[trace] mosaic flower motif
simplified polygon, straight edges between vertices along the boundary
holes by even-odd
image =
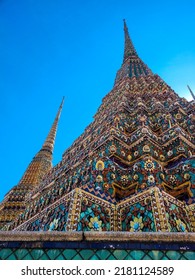
[[[151,176],[148,176],[148,182],[150,183],[154,183],[155,181],[155,179],[153,175],[149,175]]]
[[[169,157],[173,155],[173,151],[171,150],[170,149],[167,153],[167,154]]]
[[[90,218],[89,226],[90,228],[91,229],[95,231],[102,231],[101,224],[102,226],[102,221],[100,221],[99,222],[98,217],[93,217],[95,218]]]
[[[96,182],[97,182],[99,183],[103,181],[103,177],[100,175],[99,174],[96,178]]]
[[[154,163],[149,159],[145,162],[144,167],[147,171],[151,171],[150,172],[154,170]]]
[[[60,219],[55,219],[50,223],[49,227],[49,231],[51,231],[55,230],[58,226],[58,220]]]
[[[183,232],[185,232],[186,231],[186,227],[185,223],[182,222],[181,219],[180,219],[176,220],[176,222],[178,231]]]
[[[128,176],[127,175],[123,175],[122,177],[121,175],[121,180],[122,184],[126,184],[128,181]]]
[[[142,217],[139,218],[135,217],[133,221],[130,222],[130,231],[132,232],[136,232],[141,231],[144,226],[142,219]]]
[[[169,178],[169,179],[172,184],[176,182],[176,177],[173,175],[172,174]]]

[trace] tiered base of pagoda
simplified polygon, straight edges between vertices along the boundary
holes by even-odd
[[[168,260],[195,260],[195,233],[169,233],[155,232],[151,233],[111,232],[1,232],[0,233],[0,260],[11,260],[15,259],[22,260]]]
[[[100,194],[87,191],[77,188],[42,210],[38,209],[36,214],[29,218],[28,212],[23,214],[17,222],[15,222],[9,230],[20,231],[91,231],[142,232],[195,232],[195,204],[188,205],[156,187],[151,188],[119,202],[113,202]]]

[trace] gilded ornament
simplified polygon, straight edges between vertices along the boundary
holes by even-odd
[[[190,180],[190,176],[191,177],[189,173],[184,173],[184,179],[188,180],[189,178]]]
[[[165,175],[162,173],[160,173],[160,177],[163,181],[165,179]]]
[[[103,161],[99,160],[98,162],[97,160],[96,166],[96,170],[102,171],[103,170],[105,166]]]
[[[128,161],[131,161],[132,157],[133,156],[129,155],[127,157]]]
[[[165,156],[164,155],[160,155],[160,160],[163,161],[165,160]]]
[[[133,178],[135,181],[138,180],[139,177],[136,173],[133,177]]]
[[[115,179],[116,177],[114,173],[111,174],[111,179]]]
[[[103,181],[103,177],[100,175],[99,174],[96,178],[96,182],[97,182],[99,183]]]
[[[147,145],[146,145],[143,147],[143,151],[146,152],[150,152],[150,147]]]

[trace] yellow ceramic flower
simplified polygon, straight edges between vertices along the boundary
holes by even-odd
[[[181,232],[185,232],[186,230],[187,232],[186,227],[185,223],[180,220],[182,219],[178,219],[177,221],[176,219],[177,229]]]
[[[102,221],[99,221],[97,217],[93,217],[95,218],[90,218],[89,227],[92,229],[90,230],[98,231],[102,231],[101,224],[102,226]]]
[[[136,232],[141,231],[144,226],[142,221],[142,217],[139,218],[135,217],[133,221],[130,222],[130,231],[132,232]]]
[[[149,159],[145,162],[144,167],[147,171],[153,171],[155,166],[154,167],[154,163]]]

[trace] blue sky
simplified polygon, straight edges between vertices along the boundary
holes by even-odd
[[[195,93],[195,6],[193,0],[179,1],[166,0],[162,1],[100,0],[71,0],[0,0],[0,105],[1,134],[0,143],[1,148],[0,167],[0,201],[7,191],[17,184],[34,155],[38,152],[47,135],[63,96],[67,96],[65,102],[58,129],[54,154],[54,165],[60,161],[63,153],[82,132],[91,121],[104,96],[112,89],[116,72],[120,67],[122,62],[124,41],[123,26],[123,18],[126,19],[131,37],[138,54],[154,73],[158,74],[182,97],[191,98],[186,86],[188,83]]]

